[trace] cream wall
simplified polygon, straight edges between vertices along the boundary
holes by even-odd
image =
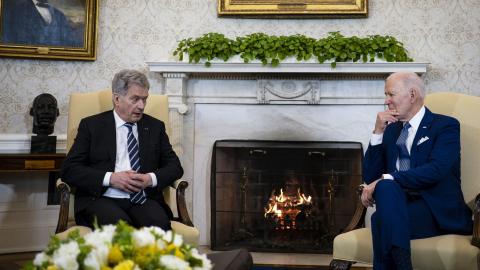
[[[95,62],[0,59],[0,131],[0,135],[6,133],[23,134],[31,132],[32,118],[27,113],[34,97],[43,92],[49,92],[56,96],[59,102],[61,115],[56,124],[56,134],[64,134],[66,129],[66,113],[69,93],[73,91],[85,91],[108,87],[114,73],[123,68],[137,68],[146,70],[145,61],[174,60],[171,54],[179,40],[186,37],[195,37],[207,32],[219,32],[231,37],[260,31],[270,34],[290,34],[299,33],[314,37],[323,37],[330,31],[340,31],[344,34],[364,36],[370,34],[393,35],[403,42],[414,59],[431,63],[426,79],[429,91],[451,90],[480,96],[480,42],[480,0],[427,0],[423,1],[411,0],[394,1],[384,0],[369,0],[369,17],[365,19],[319,19],[297,20],[220,18],[216,16],[216,0],[100,0],[98,55]],[[161,82],[155,76],[150,74],[154,92],[161,92]]]

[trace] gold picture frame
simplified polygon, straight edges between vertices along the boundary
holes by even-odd
[[[337,18],[343,18],[368,17],[368,0],[218,0],[218,16],[237,16],[248,17],[271,18],[320,18],[324,17]]]
[[[0,0],[0,57],[12,57],[42,59],[75,60],[83,60],[92,61],[96,59],[96,49],[98,14],[98,0],[51,0],[47,1],[43,0]]]

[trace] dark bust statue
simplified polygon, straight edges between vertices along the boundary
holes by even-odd
[[[42,93],[34,99],[32,107],[30,111],[30,115],[33,116],[33,133],[40,135],[48,135],[53,133],[55,121],[59,115],[59,111],[57,101],[53,95],[46,93]]]
[[[54,125],[56,120],[59,115],[59,111],[57,101],[53,95],[46,93],[42,93],[35,98],[30,111],[30,115],[33,116],[33,128],[32,132],[38,136],[31,136],[31,153],[56,153],[56,136],[48,136],[54,132]]]

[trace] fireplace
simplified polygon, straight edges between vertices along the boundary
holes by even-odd
[[[180,158],[185,172],[184,177],[190,184],[185,195],[188,208],[195,226],[200,232],[199,245],[210,245],[211,219],[211,162],[214,141],[232,138],[246,140],[250,139],[286,141],[350,141],[361,142],[366,149],[375,121],[375,114],[384,109],[384,80],[390,73],[400,71],[412,71],[421,74],[426,72],[428,63],[338,63],[335,69],[328,63],[283,63],[276,67],[253,63],[214,63],[209,68],[202,64],[194,64],[174,62],[147,62],[152,75],[153,91],[168,95],[169,101],[171,130],[170,141]]]
[[[215,142],[212,156],[211,183],[211,246],[213,250],[226,250],[243,247],[253,251],[332,253],[332,239],[348,225],[355,211],[357,200],[355,189],[361,181],[362,144],[357,142],[310,142],[288,141],[222,140]]]

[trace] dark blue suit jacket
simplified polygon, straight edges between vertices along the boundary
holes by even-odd
[[[439,226],[446,233],[470,234],[472,230],[471,210],[465,204],[460,182],[460,126],[457,119],[447,116],[433,113],[426,108],[425,114],[420,124],[414,139],[411,150],[411,169],[406,171],[396,171],[396,164],[398,153],[396,142],[402,128],[401,122],[388,125],[384,133],[382,144],[374,146],[369,145],[364,158],[363,169],[363,178],[366,183],[370,183],[379,178],[386,173],[391,174],[399,185],[405,189],[418,191],[429,207]]]

